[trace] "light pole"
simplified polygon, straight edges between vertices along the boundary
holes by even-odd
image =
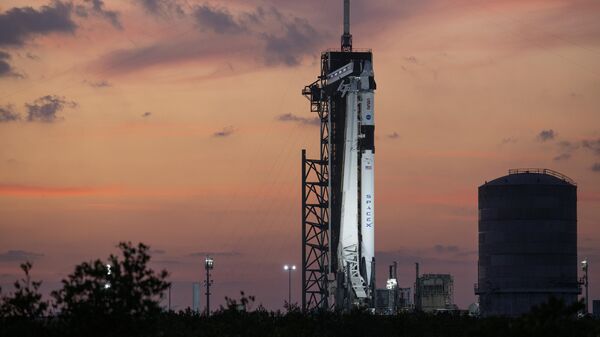
[[[581,262],[583,273],[584,271],[583,279],[583,283],[585,287],[585,308],[584,313],[587,314],[589,313],[588,309],[589,303],[589,289],[588,268],[588,262],[589,261],[585,260]]]
[[[291,272],[296,269],[296,266],[294,265],[290,266],[288,265],[284,265],[284,270],[288,272],[288,306],[291,306]]]
[[[206,315],[210,317],[210,285],[211,287],[213,281],[210,278],[210,272],[214,267],[214,259],[209,256],[208,255],[205,259],[206,281],[205,279],[206,293]]]

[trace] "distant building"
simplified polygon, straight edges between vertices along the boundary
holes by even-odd
[[[417,277],[415,285],[415,309],[427,312],[433,312],[441,310],[455,310],[456,308],[453,301],[453,277],[448,274],[424,274]]]
[[[577,187],[571,179],[557,172],[546,169],[509,169],[509,174],[486,183],[479,187],[479,245],[478,282],[475,286],[475,294],[479,295],[480,311],[482,316],[502,315],[507,316],[518,316],[528,312],[534,306],[546,302],[551,297],[562,299],[568,304],[575,302],[580,292],[578,281],[577,238]]]
[[[375,300],[375,311],[379,314],[385,314],[389,315],[397,313],[398,308],[398,294],[397,287],[393,289],[376,289]]]
[[[600,300],[594,300],[592,301],[593,305],[593,316],[600,319]]]
[[[411,307],[413,303],[413,299],[411,293],[411,288],[400,288],[398,289],[399,297],[399,303],[401,308],[406,309],[404,308],[409,308]]]
[[[470,304],[467,311],[469,316],[473,317],[477,317],[480,316],[480,312],[479,303],[473,303],[471,304]]]
[[[192,310],[195,312],[200,313],[200,303],[201,291],[201,287],[200,283],[196,282],[192,284]]]

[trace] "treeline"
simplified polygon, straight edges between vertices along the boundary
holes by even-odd
[[[243,293],[239,299],[226,298],[226,304],[209,317],[203,316],[190,310],[177,312],[164,311],[160,306],[160,301],[169,284],[167,271],[156,272],[147,266],[150,259],[149,248],[142,244],[120,243],[119,247],[121,252],[120,256],[110,256],[107,264],[99,260],[79,264],[62,283],[62,288],[51,293],[51,301],[44,300],[39,292],[40,282],[31,280],[30,275],[32,266],[29,262],[21,265],[25,277],[14,283],[14,290],[6,294],[0,288],[0,337],[53,336],[67,337],[104,336],[293,336],[421,336],[425,337],[448,336],[498,337],[513,336],[535,337],[578,336],[600,337],[600,321],[589,318],[577,318],[577,313],[581,308],[581,304],[568,306],[557,300],[552,300],[520,318],[475,318],[464,315],[448,314],[431,315],[420,313],[408,313],[391,316],[377,316],[364,311],[341,314],[329,312],[303,313],[295,306],[288,306],[285,312],[267,311],[263,306],[253,307],[254,298]]]

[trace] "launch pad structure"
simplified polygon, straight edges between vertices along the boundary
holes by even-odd
[[[316,112],[320,120],[320,153],[318,159],[307,159],[306,150],[302,150],[302,309],[306,311],[335,309],[340,310],[349,310],[354,307],[374,308],[375,280],[374,227],[374,91],[376,87],[373,71],[371,50],[353,50],[350,29],[350,13],[349,0],[344,0],[344,33],[341,38],[341,50],[325,50],[321,55],[321,72],[317,79],[302,90],[302,94],[309,99],[311,112]]]

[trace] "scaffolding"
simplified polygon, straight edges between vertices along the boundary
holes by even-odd
[[[316,112],[320,120],[320,154],[319,159],[307,159],[305,149],[302,150],[302,311],[309,311],[329,308],[329,281],[331,248],[330,243],[330,198],[329,149],[329,104],[323,93],[324,80],[326,77],[323,56],[321,70],[321,75],[318,80],[307,86],[301,92],[311,102],[311,112]]]

